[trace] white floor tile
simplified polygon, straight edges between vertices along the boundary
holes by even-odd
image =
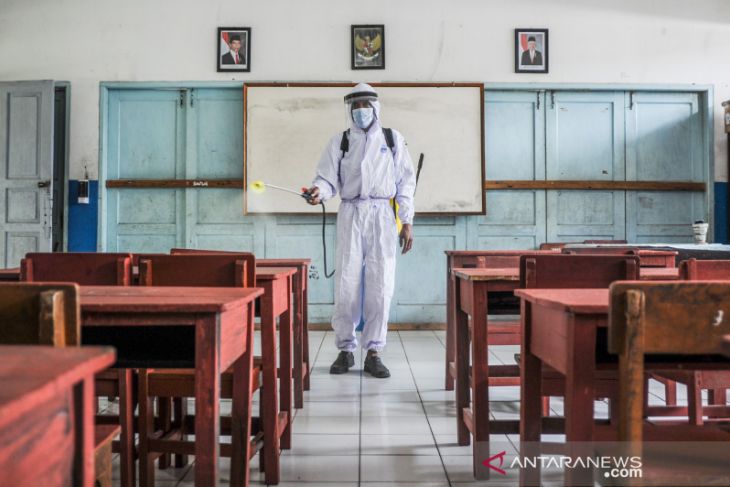
[[[295,417],[292,427],[293,434],[341,434],[345,435],[354,434],[359,434],[359,418],[350,416],[309,417]]]
[[[369,401],[363,404],[362,413],[362,417],[371,416],[423,416],[424,414],[423,405],[419,402],[385,402]]]
[[[438,455],[433,436],[429,434],[415,435],[411,434],[403,435],[379,434],[363,434],[361,443],[362,455]]]
[[[420,402],[419,394],[414,390],[383,390],[379,391],[364,391],[362,394],[362,405],[363,409],[367,407],[377,406],[377,404],[384,402]]]
[[[292,433],[292,448],[282,452],[282,457],[293,455],[332,456],[356,456],[359,454],[360,442],[360,437],[356,434],[306,434]]]
[[[321,417],[338,416],[359,417],[360,411],[360,406],[359,401],[355,402],[336,402],[314,401],[308,401],[305,392],[305,401],[304,408],[296,410],[296,417]]]
[[[281,458],[281,481],[286,482],[336,482],[338,486],[346,482],[357,482],[359,460],[358,456],[323,456],[289,455]]]
[[[389,416],[373,416],[363,417],[361,422],[363,435],[376,434],[397,435],[412,434],[430,434],[430,429],[427,421],[425,415],[419,416],[407,416],[403,417]]]
[[[361,481],[366,482],[404,481],[415,482],[447,481],[443,465],[439,456],[422,456],[416,455],[382,456],[370,455],[361,457]]]

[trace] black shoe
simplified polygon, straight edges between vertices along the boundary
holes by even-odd
[[[390,373],[388,369],[384,365],[380,359],[377,355],[373,355],[366,357],[364,365],[364,371],[370,373],[373,377],[378,378],[386,378],[390,377]]]
[[[330,370],[330,374],[342,374],[347,373],[350,367],[354,366],[354,357],[352,352],[340,351],[338,356],[331,366]]]

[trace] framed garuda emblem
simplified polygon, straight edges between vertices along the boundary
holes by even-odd
[[[384,25],[352,25],[351,28],[351,67],[354,70],[367,69],[385,69],[385,50]]]

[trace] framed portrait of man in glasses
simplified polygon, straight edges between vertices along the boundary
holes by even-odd
[[[548,29],[515,29],[515,72],[520,73],[548,73]]]

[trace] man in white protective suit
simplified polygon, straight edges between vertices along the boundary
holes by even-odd
[[[394,130],[381,127],[378,95],[369,84],[360,83],[345,98],[350,129],[332,137],[319,162],[312,186],[308,191],[311,196],[310,204],[316,205],[333,197],[339,192],[341,200],[337,220],[337,240],[335,286],[335,306],[332,322],[336,344],[340,352],[330,370],[330,374],[344,374],[354,365],[353,351],[357,349],[358,342],[355,331],[363,317],[364,323],[360,346],[368,351],[363,370],[378,378],[390,377],[390,373],[377,354],[385,348],[390,303],[394,291],[396,256],[399,238],[403,255],[412,248],[413,240],[412,224],[414,213],[413,201],[416,183],[413,165],[403,136]],[[398,216],[402,223],[402,231],[398,234],[394,205],[389,201],[394,198],[398,205]]]

